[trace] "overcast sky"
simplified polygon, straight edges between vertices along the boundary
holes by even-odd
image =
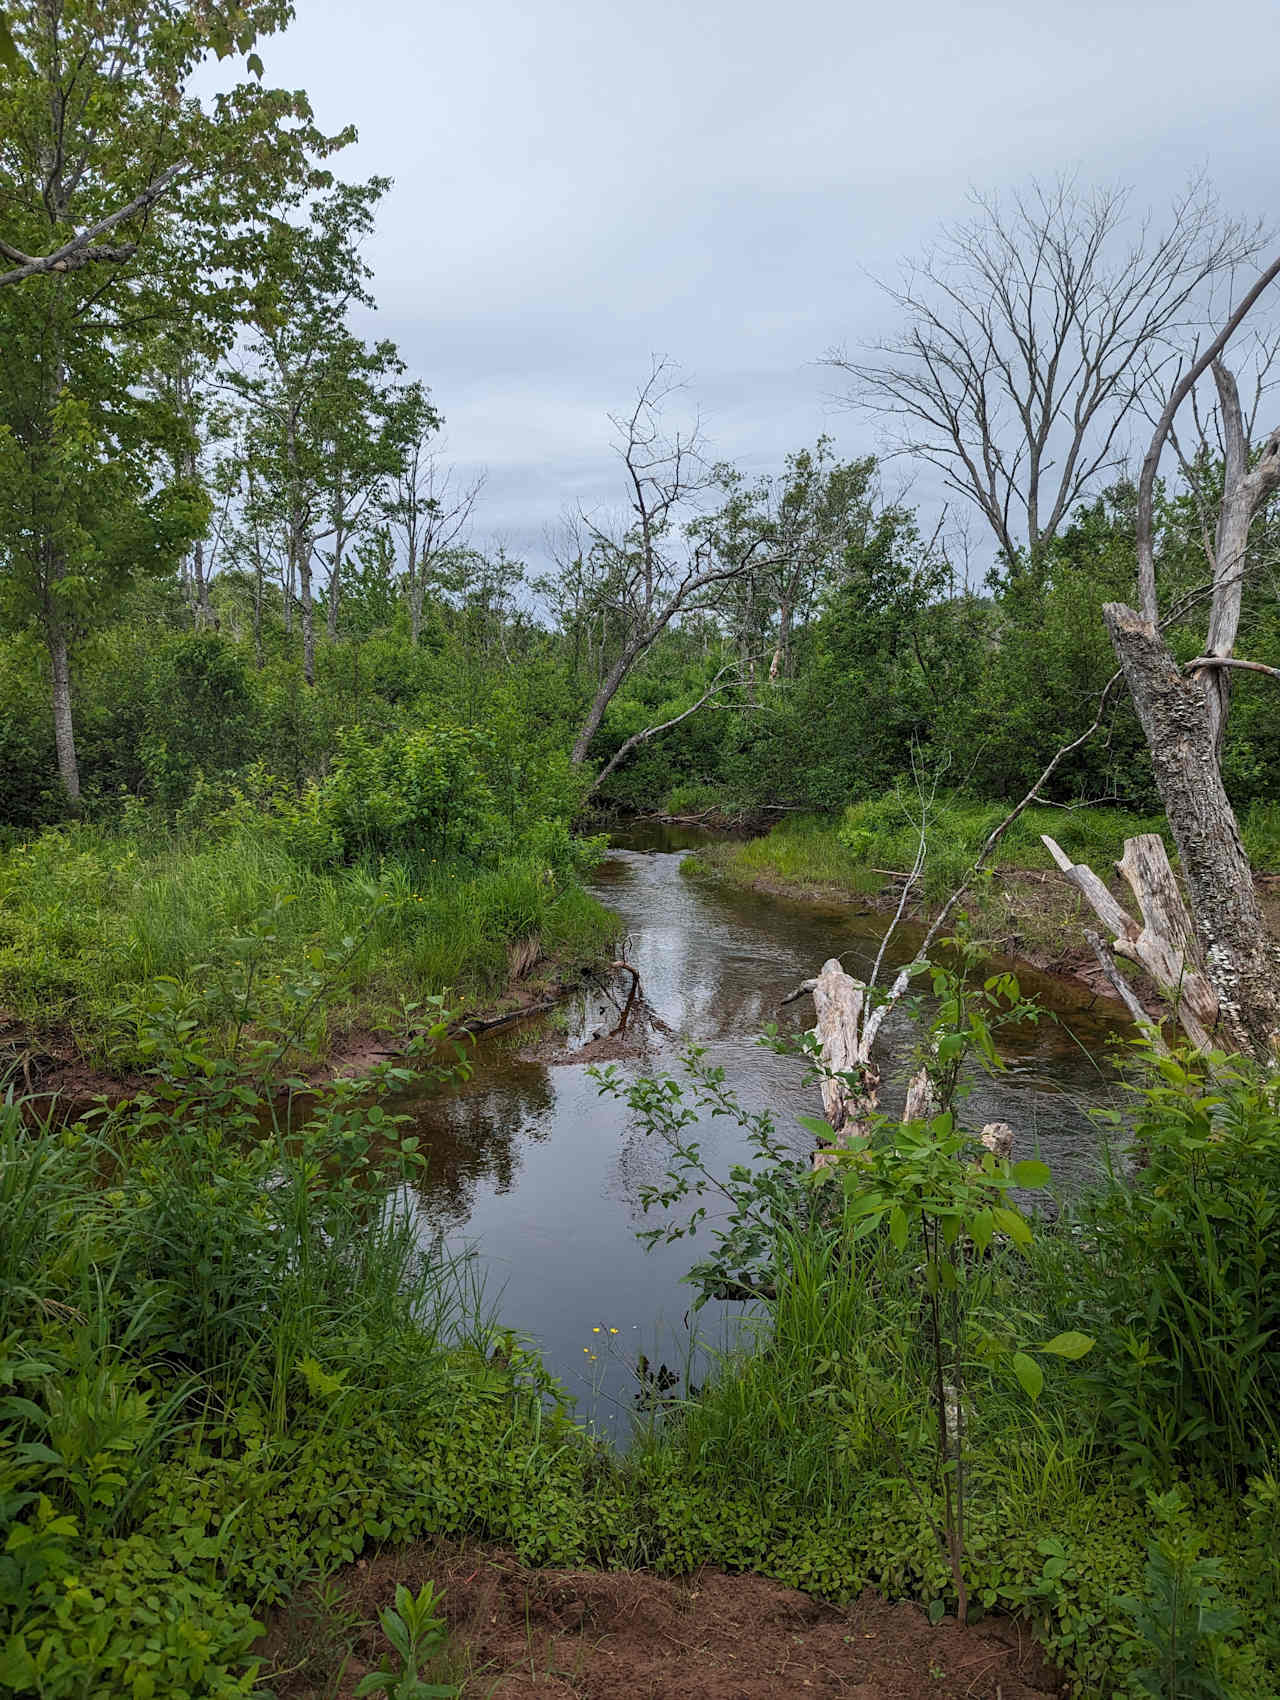
[[[343,176],[392,175],[372,248],[379,333],[394,337],[445,413],[450,456],[489,475],[476,530],[536,559],[546,529],[569,504],[608,505],[618,485],[606,414],[624,403],[656,351],[683,365],[718,455],[764,469],[826,430],[848,456],[875,447],[874,427],[831,403],[835,377],[818,363],[831,346],[868,340],[892,322],[872,280],[922,245],[939,221],[964,214],[966,194],[1072,168],[1087,180],[1131,182],[1140,201],[1163,205],[1194,170],[1206,169],[1234,210],[1273,215],[1280,183],[1280,4],[1275,0],[1077,0],[1019,3],[711,0],[593,0],[432,0],[299,0],[295,26],[263,49],[269,79],[307,88],[323,125],[357,124],[361,142],[340,158]]]

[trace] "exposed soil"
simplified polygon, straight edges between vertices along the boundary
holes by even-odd
[[[69,1028],[39,1030],[0,1009],[0,1081],[11,1075],[18,1090],[39,1098],[57,1098],[63,1113],[87,1109],[101,1099],[114,1105],[148,1091],[152,1084],[144,1074],[125,1071],[115,1072],[86,1058]],[[405,1058],[405,1044],[395,1033],[355,1024],[334,1037],[325,1058],[293,1064],[293,1077],[314,1088],[336,1078],[366,1076],[377,1066]],[[513,980],[502,998],[459,1019],[449,1031],[456,1037],[496,1031],[548,1012],[576,988],[579,979],[566,980],[552,969],[533,980]]]
[[[849,1607],[838,1607],[755,1575],[731,1575],[710,1568],[678,1581],[644,1573],[527,1569],[503,1551],[473,1547],[415,1547],[361,1562],[341,1574],[324,1607],[304,1597],[274,1617],[258,1650],[267,1663],[264,1675],[282,1700],[353,1696],[359,1682],[389,1650],[376,1616],[393,1602],[397,1581],[416,1589],[428,1578],[446,1593],[442,1610],[452,1630],[448,1656],[431,1674],[433,1680],[458,1682],[467,1700],[791,1700],[1049,1700],[1063,1689],[1024,1627],[995,1617],[963,1630],[950,1618],[936,1627],[912,1604],[889,1604],[870,1592]]]
[[[0,1009],[0,1080],[11,1076],[16,1090],[40,1097],[57,1095],[64,1105],[87,1108],[101,1096],[115,1102],[146,1090],[148,1083],[143,1075],[132,1073],[114,1075],[90,1062],[79,1050],[72,1032],[63,1026],[39,1032]]]

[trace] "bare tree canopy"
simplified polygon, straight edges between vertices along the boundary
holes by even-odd
[[[948,488],[977,504],[1006,560],[1037,552],[1055,537],[1078,500],[1123,463],[1125,421],[1160,392],[1166,368],[1207,319],[1216,283],[1258,251],[1260,228],[1224,216],[1208,186],[1195,180],[1175,203],[1163,228],[1149,215],[1134,219],[1129,190],[1082,187],[1071,177],[1048,183],[1035,182],[1009,199],[974,194],[975,217],[943,229],[936,243],[885,291],[904,316],[903,328],[857,357],[836,351],[828,362],[852,379],[847,401],[884,419],[892,448],[938,469]]]
[[[676,616],[694,606],[702,594],[749,571],[759,559],[763,538],[746,539],[732,559],[718,555],[692,524],[715,475],[705,460],[698,421],[687,430],[671,430],[664,417],[668,403],[683,386],[672,363],[655,357],[629,411],[612,417],[629,500],[626,518],[616,527],[590,515],[578,515],[566,530],[576,552],[561,569],[578,587],[578,600],[606,613],[613,637],[612,650],[572,749],[572,761],[581,765],[608,706],[629,672]]]

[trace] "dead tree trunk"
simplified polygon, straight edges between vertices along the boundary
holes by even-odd
[[[1123,604],[1107,604],[1102,611],[1151,755],[1156,781],[1177,847],[1205,972],[1217,998],[1217,1027],[1211,1030],[1219,1047],[1247,1050],[1263,1060],[1274,1061],[1276,1036],[1280,1034],[1280,959],[1262,915],[1251,868],[1221,776],[1217,751],[1220,726],[1201,681],[1182,674],[1157,628]]]
[[[810,992],[813,996],[816,1016],[815,1033],[823,1074],[821,1090],[824,1116],[834,1135],[833,1143],[816,1148],[811,1157],[814,1170],[841,1162],[840,1152],[851,1150],[870,1134],[879,1106],[880,1071],[871,1054],[884,1020],[908,988],[911,970],[900,970],[883,1002],[872,1004],[869,987],[848,975],[837,959],[828,959],[818,976],[803,983],[785,1002]],[[901,1117],[903,1123],[927,1119],[937,1113],[940,1104],[928,1063],[921,1066],[909,1081]],[[1012,1151],[1013,1135],[1006,1123],[988,1123],[982,1130],[979,1141],[1004,1161]]]
[[[1051,836],[1042,834],[1043,841],[1066,878],[1081,892],[1111,936],[1113,952],[1143,967],[1176,1015],[1193,1045],[1200,1049],[1211,1049],[1221,1012],[1217,993],[1206,975],[1192,921],[1178,888],[1161,837],[1149,834],[1127,840],[1119,867],[1138,903],[1142,922],[1136,922],[1101,879],[1085,864],[1074,864]],[[1105,973],[1137,1022],[1150,1026],[1150,1020],[1135,994],[1116,970],[1104,943],[1089,933]]]
[[[811,1160],[816,1170],[840,1160],[836,1153],[850,1149],[871,1133],[872,1119],[877,1113],[881,1073],[872,1058],[872,1048],[887,1015],[909,984],[909,972],[901,970],[884,1001],[873,1006],[867,985],[849,976],[837,959],[828,959],[818,976],[803,983],[792,998],[812,993],[816,1017],[815,1033],[823,1072],[821,1087],[824,1116],[834,1135],[834,1143],[816,1149]],[[920,1069],[909,1085],[903,1120],[930,1114],[933,1100],[927,1069]]]

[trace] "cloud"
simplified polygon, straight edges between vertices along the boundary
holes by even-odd
[[[616,488],[606,412],[623,404],[656,350],[680,360],[696,383],[718,451],[761,467],[827,429],[850,456],[874,446],[869,423],[830,408],[831,379],[815,364],[827,348],[883,330],[887,309],[871,278],[919,246],[939,220],[962,214],[968,187],[994,188],[1063,169],[1135,184],[1139,201],[1165,202],[1195,168],[1206,167],[1241,211],[1266,210],[1280,163],[1280,136],[1272,117],[1280,19],[1274,0],[1219,0],[1212,38],[1244,45],[1231,53],[1208,52],[1204,8],[1187,0],[1162,5],[918,0],[910,8],[799,0],[782,9],[763,0],[655,0],[643,7],[576,0],[439,1],[429,7],[388,0],[356,12],[335,0],[306,0],[288,34],[264,50],[270,77],[308,88],[323,124],[357,123],[362,141],[339,165],[343,172],[394,176],[371,249],[381,332],[395,337],[447,416],[451,451],[465,464],[490,469],[480,521],[537,552],[543,527],[567,504],[605,500]]]

